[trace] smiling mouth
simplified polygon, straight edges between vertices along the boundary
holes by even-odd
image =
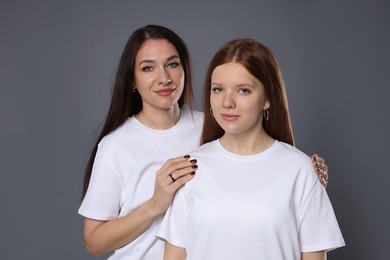
[[[165,88],[167,89],[162,89],[158,91],[154,92],[158,95],[161,96],[168,96],[172,94],[175,90],[175,88]]]

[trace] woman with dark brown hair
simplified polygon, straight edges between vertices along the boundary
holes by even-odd
[[[95,255],[116,251],[109,259],[161,259],[163,255],[163,243],[154,237],[164,214],[170,205],[174,194],[179,187],[193,178],[196,168],[196,161],[186,156],[186,152],[198,147],[203,120],[203,113],[191,110],[193,97],[190,58],[185,43],[177,34],[165,27],[154,25],[149,25],[136,30],[130,37],[120,60],[110,107],[103,129],[95,145],[85,172],[83,198],[79,213],[84,216],[84,239],[87,250]]]
[[[310,158],[294,147],[294,141],[289,116],[287,98],[279,67],[271,51],[264,45],[252,39],[238,39],[227,43],[215,54],[209,66],[204,85],[204,111],[209,111],[205,116],[201,140],[202,146],[189,154],[197,160],[199,168],[195,178],[178,191],[171,207],[165,217],[158,233],[166,242],[164,259],[171,260],[187,259],[191,260],[206,259],[220,260],[239,259],[302,259],[306,260],[325,259],[327,251],[344,245],[344,241],[329,199],[324,188],[315,176]]]

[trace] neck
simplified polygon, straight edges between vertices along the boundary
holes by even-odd
[[[140,122],[144,125],[153,129],[162,130],[168,129],[176,125],[180,118],[180,108],[177,106],[174,107],[169,109],[158,109],[156,110],[144,109],[139,113],[135,116],[138,120]]]
[[[256,135],[249,136],[244,134],[243,135],[226,133],[220,138],[220,142],[223,147],[229,151],[236,154],[241,155],[251,155],[259,153],[267,149],[272,146],[275,140],[271,137],[264,131],[262,131]]]

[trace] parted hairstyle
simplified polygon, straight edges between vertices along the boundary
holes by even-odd
[[[221,65],[232,62],[238,63],[245,67],[247,71],[262,83],[265,89],[265,94],[270,103],[269,114],[269,118],[267,122],[263,117],[263,126],[267,134],[273,138],[294,146],[294,140],[289,116],[287,96],[279,67],[275,58],[270,49],[264,45],[253,39],[247,38],[242,39],[236,39],[228,42],[218,50],[212,59],[208,68],[204,84],[203,97],[204,122],[201,139],[201,145],[217,139],[223,136],[224,130],[218,124],[214,117],[209,113],[210,109],[211,81],[212,74],[215,68]]]
[[[93,165],[97,151],[99,142],[107,135],[116,129],[125,122],[127,118],[138,114],[142,109],[142,100],[138,91],[132,91],[135,86],[135,60],[138,52],[143,45],[148,40],[158,40],[163,39],[169,42],[175,47],[179,54],[180,62],[183,68],[185,79],[183,92],[178,102],[180,108],[186,105],[192,110],[193,96],[192,86],[191,63],[190,58],[186,44],[175,32],[165,27],[157,25],[148,25],[135,30],[128,40],[120,60],[115,80],[110,107],[103,125],[101,132],[94,145],[84,173],[84,181],[82,195],[83,199],[88,188],[92,172]]]

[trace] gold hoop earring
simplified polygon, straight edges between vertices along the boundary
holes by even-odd
[[[265,121],[268,121],[269,119],[269,110],[267,109],[265,110],[263,110],[263,116]]]
[[[211,106],[209,111],[211,116],[214,117],[214,116]]]

